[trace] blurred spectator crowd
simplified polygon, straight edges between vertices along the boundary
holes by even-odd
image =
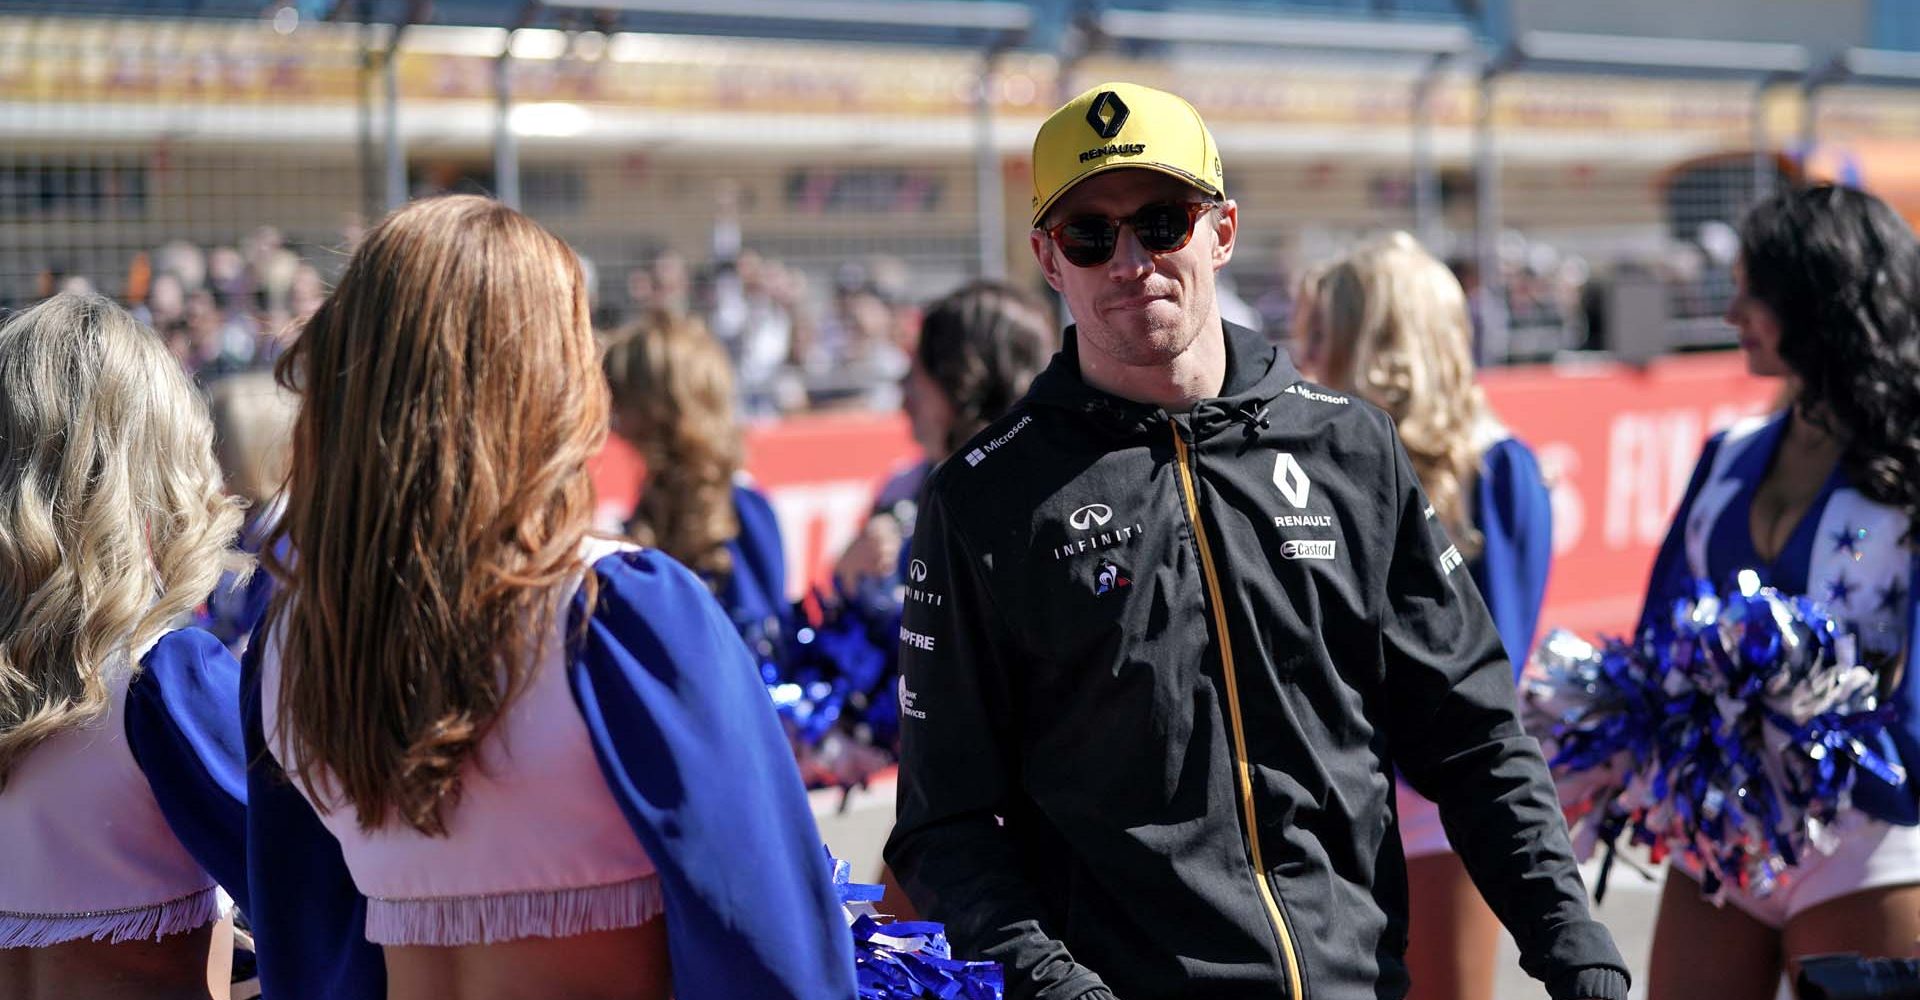
[[[722,202],[706,260],[692,259],[670,248],[616,271],[585,259],[597,327],[606,333],[656,312],[699,319],[725,348],[734,367],[741,419],[760,420],[822,410],[896,410],[923,309],[915,276],[900,258],[877,255],[845,260],[828,274],[814,273],[746,247],[736,215]],[[204,382],[228,373],[270,367],[298,323],[313,312],[327,292],[329,275],[322,270],[342,261],[359,232],[350,224],[336,248],[295,247],[272,227],[260,227],[236,245],[201,246],[179,239],[134,256],[120,287],[50,265],[36,286],[42,296],[66,289],[116,294],[161,336],[186,369]],[[1731,291],[1731,228],[1702,227],[1696,239],[1674,242],[1661,256],[1629,255],[1596,269],[1583,255],[1509,233],[1500,246],[1503,307],[1510,332],[1507,361],[1546,361],[1564,352],[1608,349],[1607,290],[1624,277],[1656,281],[1668,288],[1672,348],[1723,346],[1727,329],[1717,321]],[[1290,327],[1296,276],[1278,253],[1270,269],[1223,274],[1219,290],[1224,317],[1282,340]],[[1479,268],[1470,257],[1448,261],[1473,302],[1476,328],[1484,319]]]

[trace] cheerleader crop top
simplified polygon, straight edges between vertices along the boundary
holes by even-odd
[[[87,939],[112,943],[157,938],[201,927],[217,919],[216,873],[236,900],[244,901],[244,766],[237,706],[238,664],[215,638],[196,628],[165,633],[147,649],[121,654],[107,667],[108,711],[87,724],[59,732],[20,759],[0,797],[0,841],[6,856],[0,867],[0,948],[40,947]]]
[[[654,867],[608,789],[566,680],[565,613],[560,609],[522,690],[463,769],[461,796],[445,815],[446,836],[429,836],[394,818],[371,832],[361,828],[355,808],[326,792],[331,781],[318,777],[319,800],[300,788],[340,847],[357,890],[367,898],[365,933],[370,942],[395,945],[470,945],[532,937],[558,937],[636,926],[659,914],[662,902]],[[262,713],[270,750],[284,769],[292,763],[287,741],[276,726],[280,681],[280,643],[271,639],[262,656]],[[584,554],[587,564],[622,547],[595,539]]]

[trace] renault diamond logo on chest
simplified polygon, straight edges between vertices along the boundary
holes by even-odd
[[[1311,483],[1298,462],[1291,453],[1283,452],[1277,455],[1273,475],[1273,482],[1287,501],[1296,509],[1304,509],[1307,505],[1311,487]]]
[[[1094,527],[1102,527],[1109,523],[1113,516],[1112,510],[1107,504],[1095,503],[1084,506],[1073,512],[1069,518],[1069,525],[1077,530],[1088,530]]]

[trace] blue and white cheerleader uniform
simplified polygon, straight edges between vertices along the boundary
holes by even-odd
[[[218,885],[244,908],[248,902],[245,861],[245,770],[237,708],[239,666],[221,643],[203,630],[188,628],[164,633],[147,648],[118,656],[107,665],[108,712],[90,723],[61,732],[32,749],[16,766],[0,799],[0,949],[42,947],[83,940],[117,943],[160,938],[204,927],[221,918]]]
[[[465,945],[625,928],[664,918],[677,998],[758,997],[845,1000],[855,994],[851,939],[790,750],[750,657],[706,586],[688,570],[657,551],[595,540],[583,547],[583,561],[599,579],[593,607],[578,587],[556,596],[569,601],[523,690],[463,774],[463,795],[447,816],[447,837],[428,838],[400,823],[362,832],[349,805],[312,801],[285,773],[287,743],[274,728],[279,686],[278,644],[269,629],[257,635],[243,664],[242,709],[250,767],[249,858],[258,959],[265,995],[360,1000],[385,996],[383,945]]]
[[[1660,621],[1678,600],[1693,597],[1696,579],[1729,591],[1737,574],[1751,570],[1760,585],[1821,601],[1837,622],[1854,633],[1862,661],[1877,665],[1883,702],[1894,705],[1898,721],[1881,734],[1876,752],[1911,772],[1920,761],[1920,688],[1913,683],[1917,561],[1905,513],[1871,500],[1850,485],[1844,468],[1837,466],[1774,560],[1761,559],[1752,540],[1749,509],[1786,432],[1788,413],[1742,422],[1708,440],[1655,564],[1641,621],[1643,629]],[[1728,885],[1725,898],[1775,930],[1806,909],[1859,891],[1920,882],[1920,811],[1911,779],[1897,785],[1863,772],[1852,790],[1853,809],[1837,824],[1837,847],[1830,853],[1810,851],[1776,890],[1762,897]]]

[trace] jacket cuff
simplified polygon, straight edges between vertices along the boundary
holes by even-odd
[[[1630,981],[1624,972],[1610,967],[1592,967],[1573,971],[1556,978],[1549,986],[1549,992],[1553,1000],[1627,1000]]]

